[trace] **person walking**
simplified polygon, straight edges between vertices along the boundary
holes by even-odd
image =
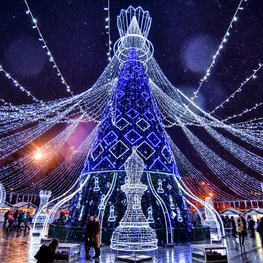
[[[232,236],[236,238],[237,236],[236,235],[237,233],[236,228],[236,224],[235,220],[233,216],[231,216],[231,220],[230,218],[232,229]]]
[[[242,219],[243,226],[243,230],[246,236],[247,232],[247,223],[245,217],[242,215],[240,215],[241,221]]]
[[[94,234],[93,232],[94,238],[94,244],[95,254],[93,258],[99,258],[100,256],[100,232],[101,228],[99,220],[99,217],[98,216],[94,216]]]
[[[251,216],[249,214],[248,219],[248,228],[250,233],[250,237],[253,238],[255,237],[255,222]]]
[[[22,222],[23,224],[25,220],[25,215],[24,211],[23,211],[19,213],[18,218],[18,222],[17,231],[18,233],[21,229]]]
[[[85,247],[86,255],[86,259],[89,259],[90,256],[89,253],[91,247],[94,246],[93,231],[94,233],[94,218],[93,216],[89,216],[88,222],[86,227],[85,238]]]
[[[27,231],[27,228],[30,232],[31,227],[30,226],[32,222],[32,215],[31,217],[30,212],[27,212],[27,213],[24,224],[25,225],[24,234],[25,235]]]
[[[242,251],[242,248],[244,248],[244,242],[245,234],[245,230],[243,222],[240,216],[237,220],[236,228],[238,235],[239,239],[239,243]]]
[[[3,226],[5,229],[6,225],[7,221],[8,223],[8,217],[10,213],[10,211],[9,209],[6,213],[5,211],[4,218],[4,222]]]
[[[8,216],[8,223],[7,232],[11,232],[13,229],[14,217],[12,213],[9,213]]]
[[[57,250],[59,243],[58,239],[53,239],[48,246],[44,244],[42,245],[34,257],[37,259],[37,263],[53,263],[55,259],[59,259],[59,254],[57,251]]]
[[[17,209],[14,213],[14,218],[15,224],[18,220],[19,214],[19,212]]]

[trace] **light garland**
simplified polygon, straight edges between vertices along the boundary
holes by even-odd
[[[258,72],[263,66],[262,62],[261,64],[260,62],[257,68],[253,70],[253,73],[242,82],[237,90],[236,90],[226,99],[219,105],[213,109],[213,110],[208,113],[213,114],[218,110],[218,109],[223,108],[224,104],[228,103],[230,100],[234,98],[236,94],[241,92],[243,87],[252,79],[255,79]],[[245,113],[249,110],[245,110],[244,113]],[[238,116],[242,116],[242,113],[241,115]],[[230,116],[229,120],[231,118]],[[255,106],[257,107],[256,104]]]
[[[253,107],[246,109],[241,112],[228,117],[222,120],[220,120],[224,123],[235,118],[241,117],[246,114],[251,112],[257,109],[263,105],[263,102],[259,102],[261,103],[256,103]]]
[[[105,20],[106,24],[105,26],[106,32],[106,33],[108,36],[108,51],[107,53],[108,61],[111,61],[111,55],[112,49],[111,44],[112,46],[111,35],[111,26],[110,21],[111,23],[110,18],[110,0],[108,0],[108,4],[107,7],[104,7],[104,11],[107,11],[107,16]]]
[[[197,151],[203,160],[213,172],[226,186],[231,187],[232,190],[238,194],[246,198],[252,198],[256,195],[261,195],[260,183],[261,182],[249,176],[238,169],[229,163],[214,152],[196,137],[190,130],[185,127],[182,127],[186,135],[191,141],[193,146]]]
[[[39,37],[39,39],[38,39],[41,43],[42,44],[42,48],[45,50],[50,62],[53,64],[53,68],[56,70],[58,78],[59,77],[60,77],[61,83],[66,87],[66,91],[71,94],[72,97],[74,95],[71,89],[69,84],[67,83],[60,70],[49,48],[48,47],[46,42],[39,28],[37,23],[37,19],[33,16],[32,12],[28,4],[27,0],[24,0],[24,2],[27,8],[26,13],[26,14],[30,16],[32,24],[33,24],[32,28],[37,30]]]
[[[105,109],[112,102],[111,113],[114,126],[117,119],[117,113],[114,108],[112,96],[116,90],[119,70],[123,65],[123,48],[130,45],[129,38],[136,40],[139,56],[147,70],[154,107],[153,113],[157,115],[160,122],[160,127],[171,127],[176,125],[182,128],[193,146],[207,165],[224,184],[231,188],[238,194],[250,198],[258,198],[259,188],[259,181],[245,174],[215,153],[190,131],[186,126],[197,126],[205,130],[227,150],[246,165],[258,172],[262,171],[262,159],[219,133],[215,128],[219,128],[234,135],[255,147],[263,150],[262,135],[262,120],[258,117],[244,123],[226,124],[226,122],[259,108],[263,103],[257,104],[251,108],[229,117],[221,121],[212,116],[211,112],[207,112],[193,102],[195,97],[189,99],[171,84],[153,57],[153,49],[147,37],[149,26],[152,20],[147,20],[148,24],[144,27],[134,20],[129,27],[122,27],[129,30],[130,36],[123,36],[115,47],[115,53],[111,58],[110,23],[109,0],[108,3],[108,16],[106,20],[109,37],[109,54],[110,62],[94,85],[88,90],[78,95],[53,101],[45,102],[32,98],[35,103],[26,105],[15,106],[1,99],[0,114],[0,151],[2,159],[6,158],[45,133],[57,123],[70,123],[69,127],[40,149],[53,149],[52,156],[57,149],[61,148],[65,141],[79,123],[93,121],[100,123]],[[80,171],[94,137],[86,138],[69,160],[63,162],[46,177],[38,181],[33,185],[20,191],[24,194],[35,194],[41,189],[51,188],[54,196],[60,195],[62,191],[73,185]],[[29,167],[32,163],[32,159],[28,155],[0,168],[0,177],[7,189],[26,185],[48,164],[49,158],[43,161],[35,170]],[[208,191],[215,193],[218,199],[229,199],[229,195],[214,185],[192,165],[180,151],[175,150],[174,153],[183,181],[190,189],[203,194]],[[59,77],[69,93],[74,95],[61,73],[51,53],[25,0],[28,15],[31,17],[34,29],[38,31],[40,37],[39,39]],[[165,195],[164,187],[164,181],[156,185],[151,181],[150,187],[164,212],[168,214],[167,208],[160,196]],[[218,58],[221,53],[222,46],[216,55],[205,76],[207,79]],[[251,76],[241,83],[241,88],[251,80],[262,66],[260,63]],[[111,184],[108,197],[103,203],[105,209],[99,213],[103,217],[107,202],[111,195],[115,185]],[[28,93],[12,76],[8,75],[21,91]],[[195,182],[205,182],[204,189],[198,189]],[[64,172],[66,176],[62,183],[57,181],[57,177],[61,176]],[[73,188],[70,187],[70,196],[58,203],[71,200]],[[181,215],[181,211],[177,211],[175,202],[172,196],[171,201],[174,205],[175,212]],[[90,175],[82,175],[81,188],[82,184]],[[205,80],[207,80],[203,78],[195,95],[196,96]],[[229,39],[229,33],[224,39],[223,44]],[[240,0],[238,12],[242,8]],[[124,16],[118,23],[125,21]],[[193,111],[189,110],[189,105],[193,107]],[[85,116],[79,117],[85,110]],[[100,180],[100,192],[103,186]],[[114,222],[112,213],[110,222]],[[229,176],[228,170],[234,175]],[[189,104],[186,107],[185,101]],[[167,219],[166,224],[170,225]]]
[[[38,100],[33,94],[32,96],[32,93],[26,89],[16,80],[12,77],[10,73],[8,73],[0,64],[0,72],[3,72],[6,78],[10,79],[13,83],[14,86],[19,88],[23,93],[27,93],[25,94],[33,99],[33,101],[43,103],[43,101],[42,100]]]
[[[206,178],[200,171],[198,171],[186,157],[182,152],[175,144],[169,136],[168,138],[173,150],[174,155],[180,172],[181,173],[183,182],[195,193],[201,192],[201,196],[206,196],[208,192],[214,193],[218,201],[219,199],[223,200],[231,198],[231,196],[227,193],[223,191]]]
[[[199,84],[197,90],[193,93],[193,97],[191,97],[191,102],[187,105],[187,109],[191,103],[192,102],[193,102],[196,97],[197,99],[197,94],[198,94],[203,84],[209,77],[211,73],[213,67],[215,66],[216,62],[217,59],[223,49],[225,44],[228,40],[230,35],[230,32],[233,27],[233,24],[237,22],[238,20],[238,13],[244,9],[244,7],[242,7],[243,2],[245,2],[248,0],[240,0],[240,1],[236,10],[224,35],[215,54],[212,59],[212,61],[207,70],[204,76],[199,82]]]

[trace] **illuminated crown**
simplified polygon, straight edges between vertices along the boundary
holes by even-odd
[[[136,8],[129,6],[127,10],[122,9],[119,16],[117,16],[117,24],[120,36],[122,37],[126,35],[132,20],[136,19],[140,30],[140,33],[146,38],[147,38],[150,28],[152,19],[150,16],[148,11],[144,11],[141,6]]]

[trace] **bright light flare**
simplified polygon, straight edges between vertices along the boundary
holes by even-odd
[[[35,160],[39,160],[43,158],[43,154],[40,149],[37,149],[33,157]]]

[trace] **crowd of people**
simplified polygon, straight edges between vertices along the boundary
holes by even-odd
[[[263,246],[263,217],[262,217],[255,222],[255,220],[249,215],[246,220],[244,216],[240,215],[236,220],[233,215],[229,218],[228,216],[222,217],[225,228],[231,228],[232,230],[232,236],[239,239],[239,242],[241,249],[244,249],[244,241],[246,236],[248,235],[252,238],[255,238],[255,234],[256,230],[259,234],[261,239],[262,248]]]
[[[14,230],[14,228],[17,232],[17,233],[21,231],[22,230],[24,230],[24,234],[25,234],[31,229],[32,219],[30,212],[26,212],[22,210],[21,211],[17,210],[14,211],[10,209],[4,215],[4,222],[3,227],[7,230],[5,231],[10,232]]]

